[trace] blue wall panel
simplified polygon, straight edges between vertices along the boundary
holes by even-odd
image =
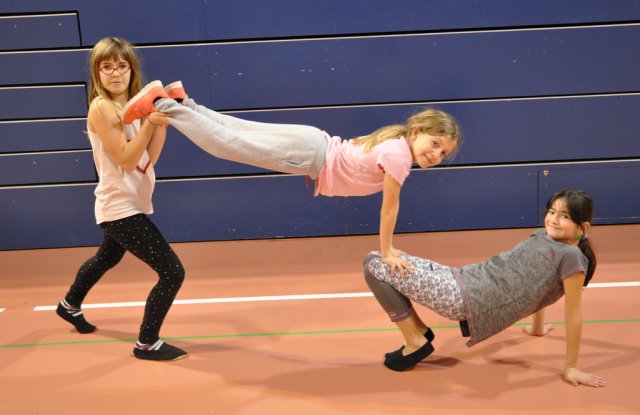
[[[208,47],[211,63],[213,107],[220,109],[258,108],[391,102],[429,101],[614,92],[635,92],[640,90],[640,78],[634,76],[640,63],[640,24],[631,26],[514,31],[458,34],[272,42],[219,45]]]
[[[0,67],[12,69],[3,73],[1,85],[35,85],[88,82],[88,68],[87,64],[88,52],[83,50],[67,50],[65,51],[40,51],[29,53],[8,52],[0,53]]]
[[[182,0],[178,3],[171,0],[155,0],[151,2],[143,1],[113,0],[109,2],[78,0],[4,0],[0,5],[0,13],[25,13],[34,11],[47,12],[55,12],[69,10],[77,11],[80,22],[83,44],[92,46],[105,36],[118,36],[126,38],[134,43],[177,42],[199,40],[203,38],[205,33],[203,15],[205,0]]]
[[[640,105],[640,94],[624,95],[581,96],[557,98],[487,101],[442,105],[459,119],[466,137],[462,150],[454,160],[454,164],[479,164],[612,159],[621,158],[640,157],[640,119],[635,114]]]
[[[87,111],[86,92],[85,87],[81,85],[71,86],[47,87],[18,87],[0,88],[0,120],[70,117],[86,116]]]
[[[493,228],[531,227],[537,224],[537,198],[538,166],[505,167],[474,168],[428,169],[413,171],[405,183],[401,197],[401,210],[396,227],[398,232],[412,232]],[[371,233],[377,232],[378,227],[373,227]]]
[[[11,50],[71,47],[75,47],[80,46],[80,37],[78,23],[78,16],[74,13],[66,14],[9,16],[0,18],[0,50]]]
[[[248,0],[241,2],[214,0],[181,0],[178,7],[173,0],[155,0],[151,8],[148,2],[132,2],[128,0],[113,0],[109,2],[92,2],[84,0],[4,0],[0,5],[0,14],[7,13],[56,12],[72,10],[78,12],[84,45],[91,46],[104,36],[122,36],[135,43],[160,43],[214,40],[335,35],[366,33],[389,33],[414,31],[454,30],[527,26],[536,26],[640,20],[640,2],[636,0],[616,0],[615,5],[602,0],[567,0],[560,2],[556,0],[520,1],[504,0],[457,0],[435,1],[413,0],[268,0]],[[171,21],[171,26],[158,30],[158,21]]]
[[[553,0],[522,1],[502,0],[485,0],[481,1],[465,0],[430,1],[418,0],[322,0],[273,0],[267,1],[255,0],[243,2],[243,7],[237,7],[233,2],[215,1],[206,2],[207,39],[231,39],[350,34],[450,30],[463,29],[565,24],[593,22],[629,21],[640,18],[640,4],[637,0],[627,1],[617,1],[615,7],[603,7],[603,2],[596,0],[579,1],[575,0],[558,2]]]
[[[37,121],[20,121],[0,122],[0,153],[17,152],[46,151],[67,150],[90,149],[90,143],[85,133],[86,129],[86,119]]]
[[[0,240],[0,250],[100,245],[101,239],[101,229],[96,225],[93,208],[95,197],[93,193],[95,185],[70,185],[64,186],[29,187],[25,188],[0,188],[0,217],[2,233]]]
[[[540,198],[545,201],[557,190],[567,187],[578,187],[588,192],[594,199],[594,224],[621,223],[638,223],[640,219],[640,166],[636,163],[622,163],[604,163],[600,165],[578,166],[554,166],[544,169],[540,177]]]
[[[75,152],[45,153],[33,153],[9,155],[0,155],[0,185],[10,185],[75,182],[95,181],[96,177],[93,159],[89,150]]]

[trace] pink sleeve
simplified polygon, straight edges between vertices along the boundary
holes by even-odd
[[[382,168],[384,172],[390,175],[402,186],[410,172],[412,164],[412,160],[409,148],[404,139],[401,141],[392,139],[379,144],[375,148],[380,151],[377,156],[376,163]]]

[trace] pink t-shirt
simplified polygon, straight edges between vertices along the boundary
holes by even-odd
[[[331,137],[328,142],[325,164],[322,168],[316,183],[315,195],[321,194],[327,196],[363,196],[373,194],[382,191],[385,172],[393,177],[401,186],[410,172],[413,160],[408,142],[404,137],[386,140],[375,146],[368,153],[363,153],[364,145],[354,145],[349,141],[343,141],[338,137]]]

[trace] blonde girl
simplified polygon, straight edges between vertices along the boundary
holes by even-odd
[[[389,265],[393,272],[411,271],[411,266],[393,246],[392,239],[399,210],[400,190],[414,163],[423,168],[434,167],[458,150],[461,144],[461,131],[455,120],[448,114],[436,109],[428,109],[409,118],[405,124],[384,127],[366,136],[344,141],[312,126],[253,122],[222,114],[197,104],[187,96],[179,80],[163,88],[161,81],[154,81],[145,87],[125,108],[124,121],[131,122],[156,110],[168,116],[169,123],[206,152],[220,158],[280,172],[306,175],[315,180],[315,195],[336,196],[362,196],[382,192],[383,196],[380,218],[380,250],[383,262]]]

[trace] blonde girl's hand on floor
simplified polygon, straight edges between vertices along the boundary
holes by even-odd
[[[597,376],[586,373],[581,371],[576,368],[569,368],[565,370],[563,375],[563,379],[568,383],[574,386],[584,385],[593,387],[597,388],[606,386],[607,382],[603,379]]]

